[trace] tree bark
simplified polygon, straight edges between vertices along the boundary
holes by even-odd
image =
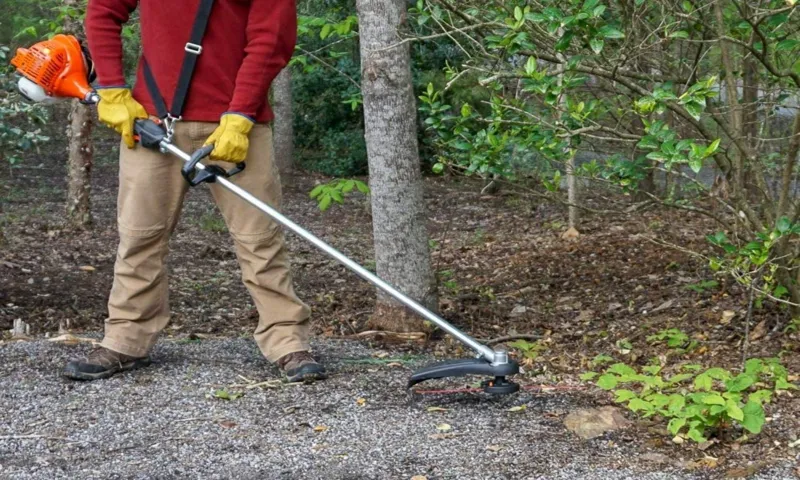
[[[290,183],[294,164],[294,141],[293,124],[294,118],[292,100],[292,76],[291,67],[286,67],[275,79],[272,86],[273,92],[273,109],[275,116],[273,125],[275,156],[281,179],[284,184]]]
[[[403,0],[357,0],[362,66],[362,89],[364,101],[365,133],[369,166],[374,239],[377,274],[403,292],[432,309],[438,305],[434,277],[431,266],[417,137],[416,108],[411,76],[409,44],[395,45],[399,42],[398,29],[405,25],[407,3]],[[425,323],[379,291],[376,311],[370,322],[371,328],[395,331],[428,331]]]
[[[70,114],[70,126],[68,130],[69,141],[68,152],[68,185],[66,209],[67,221],[75,228],[85,229],[91,226],[92,222],[90,194],[91,188],[91,174],[93,159],[93,146],[91,142],[91,134],[93,126],[93,119],[89,107],[73,99]],[[76,36],[82,34],[82,28],[79,19],[66,16],[64,23],[64,32]],[[78,0],[64,0],[64,6],[75,8],[81,7]]]

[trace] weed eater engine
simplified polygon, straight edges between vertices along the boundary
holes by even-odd
[[[482,384],[484,391],[491,394],[510,394],[519,390],[519,385],[506,378],[519,373],[519,365],[508,357],[507,352],[493,349],[479,342],[318,238],[228,179],[244,169],[243,163],[228,172],[219,166],[200,163],[213,151],[213,144],[189,154],[171,144],[171,130],[169,122],[158,123],[151,120],[138,120],[135,125],[136,139],[142,147],[173,155],[184,162],[182,174],[190,186],[195,186],[204,183],[217,183],[318,248],[359,276],[442,329],[473,350],[476,357],[439,362],[414,372],[408,382],[408,388],[426,380],[473,375],[488,377]],[[39,43],[28,49],[20,48],[12,62],[21,76],[19,87],[22,94],[32,101],[51,103],[68,98],[76,98],[87,104],[97,103],[99,98],[90,85],[94,78],[92,63],[89,55],[76,38],[65,35],[56,35],[50,40]],[[186,51],[191,55],[200,55],[201,48]]]

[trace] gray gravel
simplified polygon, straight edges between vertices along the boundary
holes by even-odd
[[[325,340],[315,344],[315,351],[325,360],[334,375],[328,381],[314,385],[246,390],[245,396],[234,400],[221,400],[209,395],[220,387],[246,383],[239,375],[257,382],[279,379],[278,372],[261,357],[253,342],[245,338],[204,340],[198,343],[163,341],[156,348],[153,367],[93,383],[74,383],[59,377],[64,361],[87,350],[89,345],[67,346],[40,340],[0,345],[0,478],[27,479],[79,478],[334,479],[409,479],[417,474],[432,479],[652,479],[703,478],[678,471],[660,471],[657,465],[637,460],[637,444],[614,437],[582,442],[564,430],[560,420],[567,411],[583,406],[579,395],[564,393],[538,394],[524,393],[494,400],[480,395],[409,395],[404,389],[409,369],[431,359],[407,359],[402,368],[374,362],[376,352],[356,343]],[[760,479],[794,478],[788,464],[785,469],[762,473]],[[446,422],[452,429],[444,434],[436,428]],[[526,405],[523,412],[508,412],[511,406]],[[446,407],[445,412],[428,412],[430,406]]]

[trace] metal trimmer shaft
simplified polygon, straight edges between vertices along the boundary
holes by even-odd
[[[223,177],[216,177],[214,181],[255,207],[283,226],[305,239],[367,281],[428,320],[432,322],[471,348],[487,361],[493,364],[503,364],[509,362],[505,352],[497,352],[479,342],[383,280],[289,219],[245,190]],[[171,153],[185,162],[189,162],[192,157],[169,142],[164,141],[160,144],[162,151]],[[206,166],[198,162],[195,167],[200,170],[205,170]]]

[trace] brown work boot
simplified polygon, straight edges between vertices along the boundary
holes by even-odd
[[[304,382],[311,383],[317,380],[321,380],[327,378],[325,368],[314,359],[309,352],[303,351],[288,354],[278,360],[277,364],[283,371],[286,377],[289,382]]]
[[[76,380],[96,380],[110,377],[115,374],[120,372],[148,366],[151,362],[149,356],[143,357],[132,357],[98,346],[84,359],[71,361],[65,366],[64,375],[69,378]]]

